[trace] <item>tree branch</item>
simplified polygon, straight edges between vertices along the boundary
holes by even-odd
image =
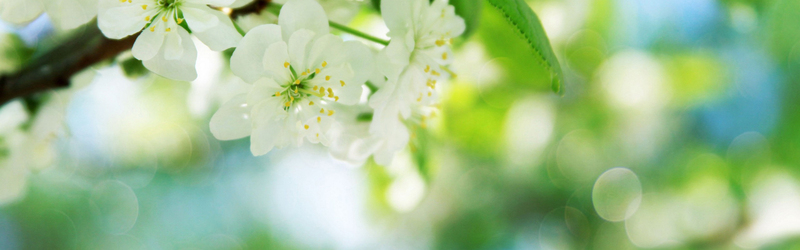
[[[131,49],[137,37],[138,33],[120,40],[114,40],[105,38],[97,26],[96,21],[92,21],[70,37],[62,44],[31,60],[20,70],[11,74],[0,76],[0,105],[5,103],[15,98],[22,97],[45,91],[69,86],[71,76],[95,64],[115,57],[121,53]],[[269,4],[270,0],[256,0],[249,4],[233,10],[228,14],[233,18],[252,13],[259,13]]]

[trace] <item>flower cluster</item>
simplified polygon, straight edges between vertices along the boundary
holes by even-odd
[[[437,103],[437,85],[454,75],[447,66],[453,61],[450,44],[465,31],[465,23],[446,0],[404,0],[382,1],[380,8],[391,39],[382,50],[376,51],[357,41],[346,41],[330,32],[329,21],[350,20],[356,11],[350,11],[338,18],[330,19],[328,13],[337,13],[344,9],[358,10],[358,3],[342,0],[285,0],[275,23],[246,28],[247,33],[242,35],[224,10],[245,5],[253,0],[56,0],[56,5],[42,0],[5,0],[0,3],[0,17],[11,22],[26,22],[45,11],[58,23],[70,28],[85,23],[96,15],[98,27],[106,37],[114,40],[136,35],[131,54],[152,72],[174,80],[191,81],[197,77],[195,38],[216,52],[235,47],[230,60],[231,72],[251,85],[249,91],[233,98],[219,108],[210,120],[210,131],[219,140],[232,140],[249,136],[253,155],[263,155],[275,148],[300,145],[305,141],[329,146],[334,157],[360,163],[373,154],[379,164],[389,164],[394,155],[408,144],[410,134],[406,126],[417,124],[423,127]],[[368,81],[379,89],[369,96],[364,84]]]

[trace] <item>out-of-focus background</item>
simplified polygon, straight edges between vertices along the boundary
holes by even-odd
[[[336,161],[319,144],[276,150],[263,157],[252,157],[248,140],[218,141],[208,132],[208,121],[220,104],[248,87],[228,70],[230,51],[218,53],[197,42],[199,78],[192,83],[171,81],[146,72],[128,53],[74,76],[72,87],[10,102],[0,110],[0,249],[644,249],[786,249],[800,244],[800,0],[536,0],[527,3],[539,15],[565,73],[564,97],[549,92],[549,75],[501,14],[488,5],[476,10],[480,18],[469,20],[469,35],[456,40],[456,78],[446,84],[438,117],[425,128],[413,127],[412,143],[387,167],[368,162],[358,165]],[[59,44],[66,32],[54,29],[46,15],[25,26],[0,25],[0,72],[12,72],[34,54]],[[333,19],[382,38],[387,30],[370,3],[329,1],[326,10]],[[270,13],[238,19],[241,29],[276,20]]]

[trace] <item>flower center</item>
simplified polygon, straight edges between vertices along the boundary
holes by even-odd
[[[283,98],[284,110],[289,111],[295,103],[301,105],[308,101],[307,105],[311,106],[315,105],[314,100],[323,101],[338,101],[339,99],[332,88],[313,84],[315,79],[320,80],[329,81],[333,78],[329,75],[323,75],[322,69],[327,66],[327,62],[323,61],[320,68],[313,69],[307,69],[299,73],[296,70],[289,62],[284,62],[284,67],[288,69],[291,73],[291,81],[281,85],[282,90],[275,93],[273,96]],[[334,110],[327,110],[321,109],[319,113],[331,116],[334,114]],[[340,80],[341,87],[345,87],[345,82]]]

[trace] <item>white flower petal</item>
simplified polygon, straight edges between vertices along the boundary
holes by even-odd
[[[280,100],[275,104],[279,106],[283,105],[279,102],[282,98],[276,98],[272,96],[276,94],[275,93],[282,90],[278,84],[273,80],[269,78],[261,78],[253,84],[251,91],[247,95],[247,101],[250,105],[254,105],[259,103],[264,100],[272,99],[276,99]]]
[[[347,56],[347,60],[350,64],[352,69],[355,74],[351,81],[360,88],[362,84],[368,80],[372,76],[375,69],[375,53],[362,43],[355,41],[348,41],[344,43],[344,50]]]
[[[160,51],[163,44],[165,40],[165,35],[163,30],[159,29],[155,31],[144,30],[137,38],[134,44],[132,49],[132,53],[134,57],[140,60],[147,60],[151,59]],[[156,23],[152,24],[156,26]]]
[[[178,60],[182,57],[184,50],[182,43],[182,39],[178,32],[174,31],[169,31],[171,32],[166,32],[166,37],[164,41],[164,58],[167,60]],[[183,28],[178,28],[181,29]]]
[[[218,140],[233,140],[245,137],[250,135],[252,128],[252,122],[250,119],[250,113],[251,109],[247,102],[247,95],[242,94],[234,97],[221,106],[217,112],[212,117],[209,125],[210,131]]]
[[[164,56],[164,48],[162,47],[158,54],[151,59],[143,61],[144,66],[155,73],[170,79],[182,81],[191,81],[197,78],[197,74],[195,66],[197,54],[197,51],[192,40],[187,31],[183,29],[178,29],[178,32],[182,41],[181,42],[184,50],[180,60],[167,60]]]
[[[62,29],[73,29],[88,22],[96,16],[98,12],[98,0],[60,0],[59,3],[48,4],[44,6],[54,25]]]
[[[119,1],[102,1],[100,5],[100,10],[98,16],[98,26],[105,36],[112,39],[120,39],[136,33],[142,30],[148,22],[145,18],[149,16],[152,17],[156,12],[155,8],[149,8],[145,11],[141,6],[129,4],[122,5],[114,4],[102,4],[105,2],[115,2],[119,3]]]
[[[235,0],[184,0],[188,3],[198,4],[215,6],[218,7],[225,7],[229,6],[234,3]]]
[[[414,15],[412,6],[415,4],[420,5],[414,2],[426,1],[428,0],[397,0],[393,1],[389,1],[381,1],[381,13],[388,28],[392,31],[401,30],[409,28],[413,22]]]
[[[193,28],[193,34],[211,49],[217,51],[221,51],[236,46],[242,38],[242,35],[237,31],[229,17],[218,11],[211,11],[212,15],[216,16],[219,21],[217,25],[209,28],[203,31],[197,31]],[[189,23],[189,24],[191,28],[191,23]]]
[[[262,63],[263,69],[267,76],[273,78],[277,82],[284,83],[291,80],[291,74],[286,64],[289,60],[288,47],[284,41],[274,43],[268,47],[264,54]]]
[[[256,27],[249,31],[240,42],[233,54],[230,60],[232,73],[242,78],[245,82],[252,83],[264,76],[263,69],[264,71],[263,59],[266,49],[272,44],[276,42],[282,41],[281,35],[280,26],[272,24],[267,24]]]
[[[194,32],[201,32],[205,31],[210,28],[216,26],[220,23],[220,19],[213,13],[218,11],[210,8],[206,6],[195,6],[189,5],[187,6],[183,6],[180,8],[187,23],[190,29]]]
[[[294,69],[299,74],[303,71],[310,68],[306,59],[308,55],[307,53],[311,44],[311,40],[313,39],[315,34],[309,30],[303,29],[295,32],[291,35],[291,37],[287,43],[290,62]]]
[[[286,120],[291,118],[285,115],[286,112],[279,108],[280,104],[277,98],[271,98],[260,102],[254,106],[251,112],[253,125],[253,130],[251,136],[251,152],[256,156],[262,155],[267,153],[275,147],[283,147],[287,142],[287,135],[291,131],[287,131]]]
[[[328,18],[321,6],[315,0],[293,0],[286,3],[281,9],[278,22],[282,29],[283,39],[289,39],[294,32],[302,29],[306,29],[311,31],[318,36],[330,33],[329,31]]]
[[[32,0],[28,1],[20,0],[2,0],[0,3],[0,18],[5,21],[17,24],[21,24],[29,22],[33,20],[41,14],[44,10],[44,5],[41,0]]]
[[[347,54],[343,47],[343,42],[344,43],[340,37],[330,34],[325,34],[318,38],[314,41],[307,58],[309,66],[320,67],[323,61],[330,65],[337,65],[345,62]]]

